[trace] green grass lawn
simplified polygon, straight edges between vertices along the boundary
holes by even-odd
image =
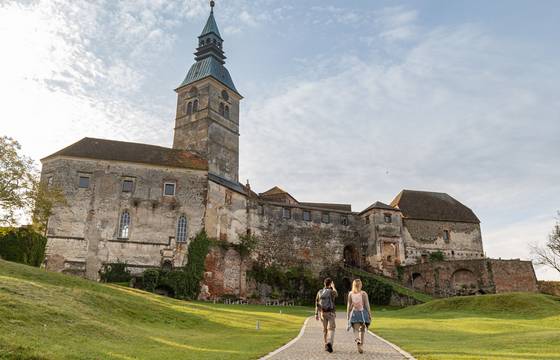
[[[418,359],[443,359],[447,360],[462,359],[560,359],[560,300],[546,295],[518,293],[512,294],[461,297],[431,301],[425,304],[394,311],[377,311],[374,315],[373,331],[413,354]]]
[[[115,285],[105,285],[62,274],[50,273],[34,268],[0,260],[0,359],[255,359],[277,348],[296,336],[305,318],[311,314],[311,309],[297,307],[285,308],[239,305],[215,305],[199,302],[185,302]],[[260,323],[261,330],[255,330],[257,319]]]

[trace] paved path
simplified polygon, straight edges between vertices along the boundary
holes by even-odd
[[[366,334],[364,341],[364,354],[358,354],[352,331],[346,331],[346,313],[337,313],[335,340],[334,343],[334,352],[330,354],[323,349],[323,344],[322,340],[323,336],[321,323],[313,318],[308,319],[302,330],[303,334],[293,342],[283,349],[281,348],[275,352],[266,356],[261,359],[282,360],[343,360],[365,359],[390,360],[415,359],[408,354],[401,352],[383,340],[370,334]]]

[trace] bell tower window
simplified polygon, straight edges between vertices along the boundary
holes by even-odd
[[[219,114],[222,116],[224,116],[224,104],[222,103],[220,103],[219,108]]]
[[[186,115],[191,115],[192,113],[192,102],[188,102],[187,106],[186,104],[186,109],[185,111]]]
[[[192,112],[194,113],[198,111],[198,100],[194,100],[192,108]]]
[[[226,105],[224,109],[224,117],[227,119],[231,118],[230,117],[229,108],[230,107]]]

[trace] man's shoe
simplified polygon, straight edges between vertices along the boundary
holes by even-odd
[[[328,346],[326,343],[324,346],[324,350],[327,351],[328,351]]]
[[[361,355],[363,352],[363,347],[361,343],[359,341],[357,345],[358,349],[358,351]]]
[[[327,343],[327,350],[330,354],[331,353],[333,352],[333,348],[331,343]]]

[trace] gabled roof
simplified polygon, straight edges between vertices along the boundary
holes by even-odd
[[[377,201],[359,213],[362,214],[373,209],[378,209],[395,211],[399,211],[400,210],[384,203]]]
[[[259,197],[263,199],[264,200],[276,202],[285,202],[289,203],[291,199],[293,203],[299,203],[292,195],[277,186],[274,186],[274,187],[262,193],[259,193]]]
[[[200,36],[201,37],[210,33],[214,33],[216,35],[221,38],[221,36],[219,32],[218,27],[213,14],[213,10],[212,10],[206,23],[205,27],[204,27]]]
[[[274,187],[264,192],[259,194],[261,196],[275,195],[282,194],[290,194],[277,186],[274,186]]]
[[[324,203],[316,203],[304,202],[300,202],[301,207],[310,207],[323,209],[328,210],[340,211],[351,212],[351,204],[346,204]]]
[[[207,161],[201,157],[191,152],[158,146],[145,144],[85,137],[77,142],[42,159],[42,161],[59,156],[65,156],[92,159],[101,160],[130,162],[162,166],[194,169],[199,170],[207,170],[208,166]]]
[[[391,201],[391,206],[395,207],[401,210],[404,218],[440,221],[452,221],[474,223],[481,223],[472,210],[449,195],[445,193],[423,191],[403,190]]]

